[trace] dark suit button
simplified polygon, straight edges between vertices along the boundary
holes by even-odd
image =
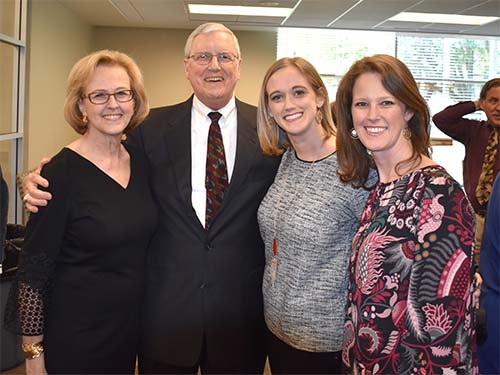
[[[208,286],[207,285],[206,283],[202,283],[200,286],[200,289],[204,289]]]
[[[213,249],[213,245],[211,243],[207,243],[206,245],[205,243],[205,250],[208,251],[212,251]]]

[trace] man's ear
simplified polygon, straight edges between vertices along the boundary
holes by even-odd
[[[188,70],[189,59],[185,58],[183,61],[184,65],[184,69],[185,77],[188,81],[189,79],[189,68]]]

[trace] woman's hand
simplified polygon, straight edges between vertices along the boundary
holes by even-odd
[[[46,375],[48,374],[45,368],[44,356],[43,352],[39,357],[34,358],[25,360],[26,368],[26,375]]]

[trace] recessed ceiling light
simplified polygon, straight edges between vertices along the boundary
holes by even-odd
[[[188,4],[189,12],[195,14],[208,14],[231,15],[256,16],[281,17],[288,17],[294,9],[292,8],[270,7],[240,6],[211,5],[195,4]]]
[[[391,21],[414,22],[432,23],[455,24],[460,24],[478,26],[486,24],[494,21],[499,19],[499,17],[476,16],[466,15],[449,14],[427,13],[406,12],[402,12],[388,19]]]

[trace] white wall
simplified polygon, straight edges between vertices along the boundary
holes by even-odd
[[[25,170],[36,166],[42,156],[52,156],[77,136],[74,130],[64,121],[63,108],[67,75],[75,62],[91,50],[92,28],[73,13],[58,2],[38,0],[30,2],[29,17],[28,57],[27,78],[27,113],[25,125],[25,155],[24,160]]]
[[[64,121],[63,110],[67,75],[75,62],[89,52],[105,48],[120,50],[131,55],[140,66],[144,74],[147,93],[152,107],[176,103],[187,99],[192,92],[189,82],[184,78],[183,61],[184,43],[191,30],[100,27],[91,27],[70,10],[54,0],[38,0],[30,2],[27,81],[27,113],[25,127],[25,143],[24,170],[35,167],[43,156],[52,156],[79,135]],[[276,48],[276,34],[272,32],[236,32],[239,39],[243,56],[241,79],[237,87],[237,97],[252,104],[257,104],[261,81],[269,65],[275,60]]]

